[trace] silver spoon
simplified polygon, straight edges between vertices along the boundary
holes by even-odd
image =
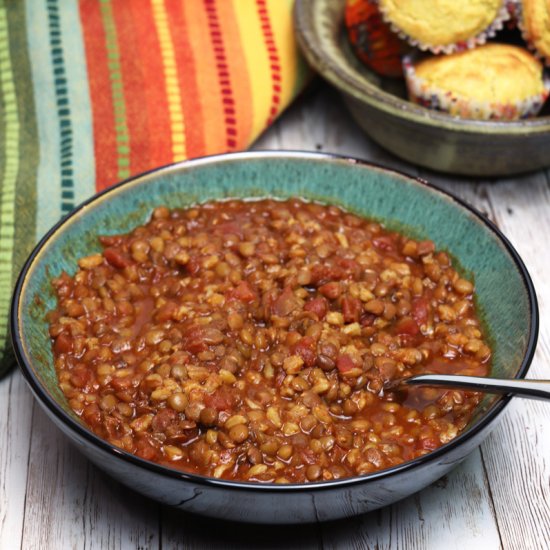
[[[384,390],[394,390],[404,386],[414,386],[418,385],[456,389],[463,389],[491,393],[516,395],[522,397],[543,400],[550,400],[550,380],[501,379],[494,378],[456,375],[424,374],[403,378],[390,382],[384,386]]]

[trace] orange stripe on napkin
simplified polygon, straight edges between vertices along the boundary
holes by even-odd
[[[162,80],[163,66],[160,54],[160,45],[154,27],[152,10],[150,0],[133,0],[125,4],[132,12],[135,31],[139,38],[136,56],[141,67],[143,78],[142,86],[146,103],[141,107],[147,112],[148,134],[148,140],[150,144],[149,163],[146,169],[168,164],[173,162],[171,130],[165,87],[159,84]]]
[[[186,123],[183,113],[180,84],[180,77],[177,65],[173,41],[169,26],[169,19],[164,0],[152,0],[152,5],[153,17],[159,41],[163,68],[162,74],[166,91],[172,140],[172,153],[174,161],[179,161],[186,158],[187,148],[187,143],[185,131]]]
[[[196,73],[197,85],[200,91],[199,99],[203,108],[204,116],[203,122],[204,126],[205,151],[212,152],[222,152],[227,150],[226,137],[220,130],[220,121],[224,120],[217,63],[212,48],[207,45],[210,40],[210,30],[209,21],[202,0],[195,0],[191,2],[183,2],[184,13],[187,22],[194,22],[188,26],[189,38],[195,51],[200,53],[200,66]]]
[[[191,158],[205,154],[205,147],[203,125],[204,116],[203,109],[200,99],[201,93],[197,83],[196,74],[201,68],[200,51],[193,48],[190,40],[188,26],[185,21],[183,4],[182,0],[166,0],[166,5],[169,16],[169,27],[174,45],[176,63],[180,74],[180,86],[181,104],[184,118],[186,122],[185,126],[187,147],[187,156]]]
[[[242,40],[246,40],[246,35],[242,36],[236,21],[233,3],[225,1],[217,2],[218,12],[222,25],[223,45],[226,58],[229,62],[229,83],[234,101],[235,115],[226,114],[224,121],[227,132],[234,128],[236,132],[235,139],[237,148],[241,149],[246,147],[252,139],[252,121],[253,115],[251,107],[252,97],[250,80],[255,77],[245,63],[235,61],[244,59],[245,53]],[[225,82],[221,82],[221,86],[225,86]]]
[[[114,124],[114,116],[108,67],[105,62],[107,56],[106,39],[99,4],[93,0],[83,0],[80,6],[84,41],[86,49],[91,102],[95,107],[92,112],[94,131],[94,149],[96,160],[96,187],[98,191],[117,181],[116,153],[116,146]]]
[[[90,90],[96,162],[96,189],[100,190],[128,176],[190,157],[244,149],[273,121],[297,91],[297,52],[291,24],[292,0],[79,0]]]
[[[296,82],[298,74],[297,59],[296,52],[297,46],[294,34],[292,19],[288,17],[288,13],[292,10],[293,0],[266,0],[267,11],[273,35],[273,39],[278,58],[279,72],[281,79],[281,89],[279,93],[278,114],[291,101],[296,91]]]
[[[244,50],[244,59],[248,73],[252,75],[250,79],[252,122],[252,135],[257,136],[265,126],[267,117],[266,99],[270,93],[270,72],[267,61],[263,35],[255,0],[231,0],[241,40],[246,43]]]
[[[126,108],[130,153],[130,173],[139,173],[147,170],[151,165],[151,156],[149,135],[150,129],[150,114],[147,109],[146,90],[146,83],[143,72],[141,60],[136,54],[139,48],[139,36],[136,32],[136,28],[132,11],[119,2],[113,2],[113,9],[114,19],[118,30],[120,59],[123,82],[124,99]]]

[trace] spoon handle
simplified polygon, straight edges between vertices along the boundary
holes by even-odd
[[[402,383],[409,385],[425,385],[441,387],[472,390],[490,393],[505,394],[510,394],[533,399],[546,400],[550,400],[550,380],[501,379],[494,378],[454,375],[427,374],[414,376],[410,378],[402,380]]]

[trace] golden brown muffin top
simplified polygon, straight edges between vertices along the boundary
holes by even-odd
[[[428,86],[451,91],[456,95],[479,101],[506,103],[532,98],[544,92],[544,84],[542,78],[543,65],[526,50],[515,46],[492,43],[464,52],[443,56],[434,56],[420,61],[414,66],[416,75]]]
[[[465,41],[476,36],[485,30],[496,18],[502,5],[502,0],[379,0],[379,6],[389,22],[421,45],[432,46],[443,46]]]
[[[545,57],[547,63],[550,64],[550,0],[523,0],[522,4],[523,20],[523,30],[527,39],[540,54]]]

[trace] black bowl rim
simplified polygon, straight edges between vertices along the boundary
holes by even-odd
[[[175,172],[218,162],[270,159],[286,160],[290,159],[348,163],[392,174],[415,184],[426,188],[470,212],[480,221],[500,240],[516,265],[527,291],[530,310],[530,332],[525,355],[516,374],[516,378],[524,378],[534,356],[539,330],[539,313],[535,289],[527,269],[517,251],[496,225],[468,203],[448,192],[440,189],[422,179],[363,160],[331,153],[283,150],[264,150],[211,155],[183,161],[147,171],[122,181],[84,201],[69,214],[54,225],[37,244],[26,261],[17,279],[10,310],[10,327],[12,344],[18,364],[33,393],[50,414],[83,439],[114,457],[172,479],[191,482],[206,487],[278,493],[327,490],[380,480],[402,471],[407,471],[437,459],[480,432],[502,412],[511,399],[510,395],[499,396],[476,424],[446,444],[425,455],[390,468],[365,475],[327,481],[306,483],[273,484],[219,479],[181,471],[142,459],[108,443],[70,417],[42,386],[30,365],[26,362],[18,320],[18,313],[21,295],[28,274],[36,257],[51,237],[55,234],[69,221],[90,205],[119,190],[126,185],[156,174]]]
[[[312,38],[315,34],[309,24],[312,13],[321,0],[296,0],[293,14],[295,33],[300,49],[311,66],[326,80],[342,92],[371,107],[385,112],[397,118],[404,119],[422,126],[439,127],[449,130],[480,135],[510,137],[543,134],[550,134],[550,116],[535,117],[516,121],[492,121],[456,118],[443,112],[435,111],[390,94],[364,78],[360,80],[350,77],[340,69],[339,65],[329,60],[320,41]]]

